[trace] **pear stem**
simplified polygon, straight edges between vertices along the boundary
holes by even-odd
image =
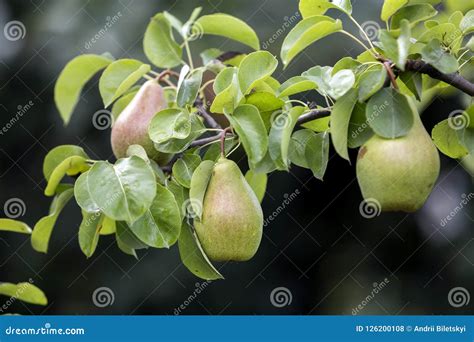
[[[220,142],[221,152],[221,156],[225,158],[225,139],[227,132],[231,131],[233,127],[229,126],[224,129],[223,130],[220,136]]]

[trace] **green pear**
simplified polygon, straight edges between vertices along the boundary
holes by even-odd
[[[246,261],[252,258],[257,251],[261,241],[263,230],[263,213],[259,201],[235,162],[222,157],[218,161],[213,170],[203,202],[201,221],[195,220],[195,229],[204,251],[212,261]]]
[[[157,112],[165,108],[167,104],[163,89],[155,80],[150,80],[143,84],[132,100],[119,115],[112,128],[111,139],[112,149],[116,158],[121,158],[126,157],[126,153],[129,146],[137,144],[143,146],[149,157],[161,165],[167,164],[171,160],[171,155],[158,152],[154,147],[153,143],[148,134],[148,127],[152,119]]]
[[[411,103],[412,110],[414,117],[414,123],[407,135],[394,139],[386,139],[375,135],[366,142],[359,150],[356,169],[358,181],[364,198],[379,201],[382,211],[398,211],[413,212],[422,207],[431,192],[439,174],[440,166],[439,154],[429,135],[425,129],[415,108]]]

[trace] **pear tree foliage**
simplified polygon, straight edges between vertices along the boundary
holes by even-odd
[[[269,173],[297,167],[309,169],[316,178],[323,180],[331,144],[341,158],[350,160],[349,149],[358,149],[357,174],[363,197],[378,200],[382,210],[414,211],[422,206],[437,179],[439,168],[439,152],[452,158],[461,159],[474,153],[474,106],[467,106],[439,123],[428,135],[417,112],[436,95],[450,91],[474,97],[474,86],[468,79],[474,65],[474,10],[456,11],[436,0],[385,1],[379,18],[372,19],[382,27],[376,37],[370,36],[353,16],[351,0],[300,0],[301,17],[284,38],[279,57],[260,49],[259,38],[252,28],[241,19],[224,13],[204,14],[197,7],[185,21],[165,11],[152,17],[144,34],[143,47],[147,60],[117,59],[107,53],[100,55],[87,54],[76,57],[64,67],[55,85],[55,102],[65,125],[69,122],[84,85],[100,72],[99,91],[105,107],[113,115],[112,142],[122,139],[117,161],[93,160],[80,146],[64,145],[49,151],[44,162],[44,175],[47,181],[45,194],[53,198],[50,212],[35,225],[31,239],[34,249],[46,254],[56,220],[68,201],[76,201],[84,217],[78,231],[78,243],[86,257],[92,257],[100,241],[110,234],[124,253],[137,257],[137,250],[148,248],[170,248],[176,244],[183,263],[192,273],[204,279],[223,278],[213,261],[223,261],[217,245],[227,248],[239,248],[225,240],[233,237],[222,230],[219,237],[203,235],[218,225],[229,228],[224,215],[211,218],[213,226],[206,226],[206,218],[214,208],[206,198],[228,201],[231,209],[238,194],[246,201],[263,201]],[[285,80],[275,78],[275,70],[288,67],[307,48],[324,38],[327,45],[331,39],[353,39],[364,51],[358,55],[346,56],[331,66],[315,65],[300,74]],[[220,192],[207,193],[223,180],[215,180],[217,167],[239,147],[247,156],[248,171],[245,176],[233,169],[228,182],[239,181],[239,186]],[[211,46],[202,52],[192,49],[195,39],[205,40],[208,35],[220,36],[241,44],[240,52],[223,51]],[[261,227],[261,210],[251,203],[239,206],[254,211],[256,233]],[[322,99],[320,104],[304,103],[301,97],[315,91]],[[356,32],[347,31],[340,18],[345,15],[357,28]],[[227,254],[238,254],[237,259],[246,260],[254,254],[228,250]],[[420,172],[413,162],[425,162],[426,172]],[[260,232],[251,238],[255,249],[260,242]],[[380,164],[395,166],[391,172],[382,172]],[[396,183],[401,174],[406,182]]]

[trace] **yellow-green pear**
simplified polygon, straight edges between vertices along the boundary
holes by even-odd
[[[367,200],[379,201],[382,211],[398,211],[413,212],[422,207],[431,192],[439,174],[440,165],[439,154],[429,135],[425,129],[415,108],[411,103],[412,110],[414,117],[414,123],[407,135],[394,139],[386,139],[375,135],[366,142],[359,150],[356,167],[358,180],[363,196]]]
[[[257,251],[261,241],[263,229],[263,214],[259,201],[235,162],[222,157],[215,164],[203,202],[201,221],[195,220],[195,229],[203,248],[210,260],[217,261],[246,261],[252,258]]]
[[[132,100],[119,115],[112,128],[111,139],[111,143],[114,154],[117,158],[121,158],[126,157],[127,148],[131,145],[142,145],[149,157],[161,165],[168,163],[171,158],[171,155],[158,152],[154,147],[153,143],[148,134],[148,127],[151,120],[157,112],[165,108],[167,103],[164,94],[163,88],[154,80],[150,80],[143,84]]]

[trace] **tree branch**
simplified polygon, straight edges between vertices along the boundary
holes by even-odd
[[[323,118],[329,116],[331,113],[331,111],[327,109],[316,109],[300,116],[297,121],[297,124],[300,125],[316,119]],[[217,134],[210,137],[199,139],[194,141],[190,146],[191,148],[194,147],[202,146],[219,140],[221,136],[221,134]]]
[[[406,64],[406,70],[413,71],[425,74],[435,79],[440,80],[462,91],[471,96],[474,96],[474,84],[469,81],[459,74],[460,73],[445,74],[436,69],[432,66],[420,60],[408,60]]]
[[[408,60],[406,64],[406,70],[422,73],[427,75],[435,79],[445,82],[471,96],[474,96],[474,83],[472,83],[459,74],[457,73],[445,74],[436,69],[432,66],[420,60]],[[301,125],[314,120],[330,116],[332,110],[328,109],[314,109],[298,118],[297,125]],[[202,102],[197,101],[196,106],[198,110],[198,114],[203,117],[209,127],[214,129],[218,129],[222,128],[207,111]],[[221,133],[208,137],[196,140],[191,143],[190,148],[203,146],[210,143],[218,141],[221,137]],[[234,136],[230,133],[227,133],[226,136]],[[389,62],[386,60],[380,60],[383,62]]]

